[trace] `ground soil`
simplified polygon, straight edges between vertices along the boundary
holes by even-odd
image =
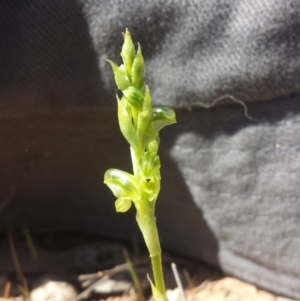
[[[102,300],[113,301],[124,301],[141,300],[141,296],[137,295],[124,258],[124,248],[130,249],[126,245],[76,233],[49,233],[35,234],[29,237],[21,233],[11,233],[0,240],[0,297],[0,301],[8,300],[15,301],[27,300],[36,301],[98,301]],[[291,299],[278,296],[238,279],[224,275],[221,271],[196,261],[165,253],[163,259],[169,301],[178,301],[183,300],[182,292],[178,289],[170,266],[172,262],[176,263],[184,290],[186,300],[217,301],[287,301]],[[141,287],[144,300],[151,300],[151,290],[146,276],[151,270],[148,257],[144,251],[138,249],[135,245],[134,251],[128,252]]]

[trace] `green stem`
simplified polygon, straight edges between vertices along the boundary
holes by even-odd
[[[162,295],[166,296],[164,280],[162,266],[161,253],[161,249],[157,226],[156,223],[156,219],[154,215],[154,208],[153,204],[149,204],[149,201],[141,199],[135,203],[136,208],[137,212],[136,219],[143,236],[150,255],[154,281],[156,288]],[[131,154],[133,165],[134,175],[137,176],[140,163],[140,156],[131,146]]]
[[[133,172],[134,176],[136,176],[138,172],[139,166],[139,159],[136,153],[137,153],[133,148],[131,145],[130,150],[131,156],[133,168]]]
[[[151,259],[152,268],[154,276],[154,280],[156,288],[164,295],[166,294],[165,290],[165,286],[164,282],[162,266],[161,253],[160,253],[153,256],[150,255]]]
[[[160,242],[154,214],[152,210],[149,206],[147,202],[141,199],[140,202],[136,204],[137,214],[136,218],[139,226],[143,235],[144,239],[150,255],[152,267],[154,278],[154,282],[157,289],[162,295],[166,296],[164,280],[162,268],[161,251]]]

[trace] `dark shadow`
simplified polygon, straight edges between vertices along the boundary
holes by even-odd
[[[0,197],[4,200],[11,186],[16,187],[13,199],[3,209],[3,218],[18,227],[27,224],[31,230],[51,229],[55,231],[73,230],[90,232],[116,239],[132,241],[132,233],[139,233],[135,220],[135,209],[126,214],[116,214],[114,206],[114,198],[110,191],[103,183],[103,173],[107,168],[116,167],[130,172],[131,168],[129,148],[119,131],[115,110],[106,110],[106,100],[112,97],[103,87],[98,67],[97,56],[81,6],[74,1],[26,1],[14,0],[3,4],[0,10],[1,27],[0,32],[1,49],[0,53],[2,69],[0,67],[1,91],[0,136],[2,142],[0,168],[1,184],[3,193]],[[217,242],[196,206],[175,163],[168,154],[177,133],[174,129],[166,135],[166,142],[162,142],[163,180],[163,189],[157,207],[158,221],[163,244],[166,250],[205,260],[217,265]],[[158,20],[160,7],[154,6],[149,14],[149,20],[143,20],[152,40],[148,42],[140,31],[141,26],[139,22],[132,28],[132,32],[143,45],[146,59],[158,54],[153,45],[159,44],[155,37],[162,39],[171,30],[167,24],[161,29],[162,19]],[[119,51],[121,45],[116,45],[116,41],[122,41],[119,36],[122,29],[109,34],[103,48],[111,53],[116,46]],[[169,6],[164,17],[175,18],[175,9]],[[159,35],[153,33],[159,31]]]
[[[41,1],[37,0],[25,1],[20,0],[4,1],[0,0],[0,42],[2,46],[0,50],[0,96],[1,112],[5,107],[11,114],[24,109],[31,113],[35,113],[39,109],[45,108],[47,109],[66,106],[68,108],[99,106],[101,98],[107,99],[108,95],[102,84],[98,66],[97,58],[89,32],[89,28],[79,3],[71,0],[51,0]]]
[[[162,189],[157,202],[156,212],[158,225],[160,233],[162,244],[165,250],[168,250],[178,254],[197,259],[215,266],[219,266],[218,257],[218,242],[215,236],[209,227],[201,212],[201,208],[197,207],[182,175],[178,168],[177,164],[171,156],[170,151],[179,133],[176,124],[164,130],[161,140],[160,154],[162,165]]]

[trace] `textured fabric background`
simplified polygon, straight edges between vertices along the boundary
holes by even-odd
[[[300,5],[298,1],[265,0],[243,1],[221,0],[201,1],[123,1],[119,0],[111,1],[109,6],[105,1],[83,1],[83,7],[86,14],[92,39],[99,57],[99,65],[106,85],[111,87],[110,71],[104,59],[110,57],[117,58],[122,41],[119,34],[126,24],[137,41],[143,45],[144,54],[147,61],[147,79],[157,102],[163,101],[171,105],[195,105],[201,100],[212,100],[216,97],[226,93],[233,93],[245,100],[266,100],[299,92],[300,87],[299,82],[299,47]]]
[[[141,43],[147,66],[146,79],[151,89],[154,102],[172,105],[177,109],[178,124],[164,131],[161,148],[163,173],[162,193],[158,203],[157,214],[164,249],[199,259],[220,267],[229,273],[281,294],[300,299],[299,231],[300,205],[299,173],[300,87],[300,2],[296,0],[257,0],[247,1],[221,0],[168,1],[26,0],[1,1],[0,6],[0,169],[0,197],[4,200],[11,194],[7,206],[1,206],[3,222],[13,221],[17,224],[26,223],[33,228],[70,229],[92,231],[111,237],[130,240],[133,232],[139,232],[134,223],[134,213],[118,216],[114,211],[113,198],[109,190],[102,184],[104,171],[111,166],[130,170],[129,151],[119,132],[116,119],[115,88],[111,71],[104,59],[108,58],[120,62],[119,54],[122,43],[121,32],[128,26],[135,40]],[[245,101],[254,120],[246,119],[242,106],[228,102],[209,110],[201,109],[200,102],[210,102],[217,97],[229,93]]]

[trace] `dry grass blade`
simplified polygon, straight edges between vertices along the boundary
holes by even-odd
[[[16,186],[12,186],[7,196],[2,202],[0,205],[0,212],[2,212],[7,205],[12,199],[14,195],[16,190]]]
[[[25,278],[20,265],[17,255],[14,243],[11,229],[9,227],[8,232],[8,241],[12,257],[13,262],[17,275],[18,279],[20,283],[20,289],[25,298],[25,300],[29,300],[29,291],[27,283],[26,278]]]
[[[3,295],[3,299],[8,299],[10,295],[11,286],[11,282],[9,281],[7,282],[6,282]]]
[[[28,249],[29,249],[32,256],[36,261],[38,258],[38,253],[36,248],[35,247],[32,237],[28,228],[27,225],[24,225],[22,231],[23,229],[23,232]]]
[[[138,300],[140,301],[144,301],[145,299],[143,295],[143,294],[140,283],[136,274],[132,263],[129,257],[128,253],[126,249],[123,249],[123,251],[126,263],[133,282],[138,296]]]
[[[189,273],[188,273],[187,269],[183,269],[183,273],[185,278],[188,285],[189,290],[190,289],[194,289],[194,286],[191,278]]]
[[[125,263],[117,266],[111,269],[106,270],[97,272],[98,273],[79,275],[77,280],[81,281],[83,286],[88,288],[83,291],[74,299],[71,301],[78,301],[82,299],[80,298],[87,298],[96,286],[105,281],[111,277],[121,272],[130,270],[129,269],[128,265],[129,264]],[[137,262],[133,265],[138,265],[143,264],[148,261],[142,260]]]
[[[171,266],[174,276],[176,283],[181,294],[182,298],[183,301],[187,301],[186,298],[182,283],[180,278],[179,275],[176,264],[174,263],[172,263]]]
[[[86,274],[80,275],[78,276],[78,280],[82,282],[89,281],[95,282],[96,281],[99,279],[100,279],[105,276],[112,276],[128,269],[127,264],[125,263],[120,265],[119,265],[111,269],[106,270],[91,274]]]
[[[74,299],[71,301],[78,301],[82,299],[86,299],[97,285],[98,285],[102,282],[103,282],[110,278],[108,277],[110,276],[106,275],[104,277],[99,280],[95,282],[82,292]]]

